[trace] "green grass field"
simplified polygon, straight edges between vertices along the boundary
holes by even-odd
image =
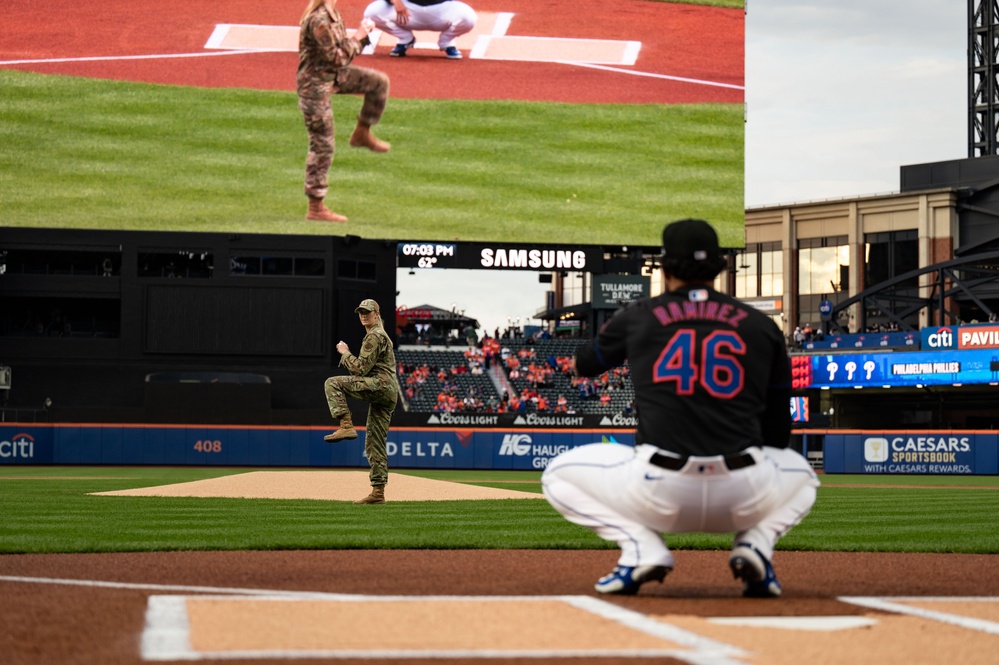
[[[383,156],[347,147],[345,127],[352,128],[361,99],[334,95],[334,114],[341,128],[331,179],[330,206],[350,216],[350,228],[304,221],[303,177],[307,137],[294,93],[166,86],[0,71],[0,208],[5,226],[306,234],[354,234],[369,238],[482,241],[487,240],[657,246],[664,221],[693,215],[714,222],[725,246],[743,246],[743,106],[739,104],[694,105],[613,105],[392,99],[378,131],[394,148]]]
[[[0,502],[4,513],[0,525],[0,553],[26,553],[266,549],[614,549],[587,530],[564,521],[540,496],[540,472],[460,471],[393,471],[425,477],[539,493],[539,500],[391,502],[383,506],[356,506],[351,503],[307,500],[213,499],[93,496],[89,493],[192,481],[254,469],[145,467],[7,467],[0,478]],[[999,553],[999,477],[880,477],[824,475],[816,505],[806,520],[779,542],[780,550],[848,551]],[[728,535],[680,534],[667,538],[673,549],[727,549],[732,541]]]

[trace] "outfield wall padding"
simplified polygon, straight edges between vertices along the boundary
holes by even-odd
[[[0,424],[0,465],[154,465],[304,467],[368,467],[363,454],[365,431],[359,428],[359,439],[329,444],[322,439],[330,428],[188,425],[42,424]],[[426,428],[422,429],[391,429],[387,441],[390,468],[469,469],[497,469],[520,470],[543,469],[551,458],[564,450],[588,443],[603,442],[634,445],[633,431],[524,429],[519,430]]]
[[[999,432],[960,430],[934,431],[889,431],[855,430],[843,431],[827,430],[824,435],[823,454],[823,468],[826,473],[837,473],[883,475],[996,475],[999,471]]]
[[[352,468],[369,466],[363,454],[365,431],[360,427],[358,439],[329,444],[322,439],[330,428],[222,425],[153,425],[0,423],[0,465],[158,465]],[[541,470],[559,453],[580,445],[599,442],[634,446],[634,430],[503,428],[392,428],[387,441],[390,468],[455,469]],[[823,469],[826,473],[888,475],[999,475],[999,431],[894,431],[826,430],[821,433]]]

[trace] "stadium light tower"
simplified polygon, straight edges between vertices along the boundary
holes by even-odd
[[[968,129],[969,145],[969,158],[999,154],[999,0],[968,0],[968,25],[969,125]]]

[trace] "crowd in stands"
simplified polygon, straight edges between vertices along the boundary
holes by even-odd
[[[580,339],[552,339],[545,335],[525,338],[498,338],[487,336],[460,351],[453,347],[444,350],[416,349],[401,350],[397,353],[399,380],[410,411],[421,411],[475,413],[535,413],[568,414],[586,413],[634,415],[634,394],[627,365],[593,378],[575,376],[573,369],[573,356]]]
[[[806,343],[813,341],[821,341],[824,337],[824,330],[820,327],[813,329],[810,323],[807,323],[803,326],[796,326],[792,334],[792,348],[800,349]]]
[[[851,333],[835,332],[825,333],[821,327],[812,328],[810,324],[795,327],[788,341],[790,351],[836,348],[873,348],[878,347],[911,348],[917,345],[918,331],[903,331],[897,322],[881,322],[869,325],[861,332]],[[870,340],[876,340],[876,344],[869,344]]]
[[[895,322],[890,322],[886,324],[884,323],[873,324],[867,327],[867,333],[899,332],[901,327]]]
[[[800,349],[803,345],[813,341],[820,342],[827,336],[821,326],[813,329],[810,323],[807,323],[803,326],[796,326],[792,334],[792,348]],[[898,332],[901,330],[898,324],[894,322],[887,323],[878,323],[869,325],[864,333],[872,334]]]

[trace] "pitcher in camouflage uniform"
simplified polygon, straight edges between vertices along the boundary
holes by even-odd
[[[355,57],[369,42],[368,33],[374,26],[368,18],[349,38],[341,15],[335,7],[337,0],[310,0],[302,17],[299,42],[299,64],[297,74],[297,92],[309,138],[309,149],[306,162],[305,192],[310,201],[306,220],[346,222],[347,218],[328,209],[323,202],[328,190],[327,174],[334,157],[334,123],[331,102],[331,94],[364,94],[364,100],[349,144],[355,147],[365,147],[375,152],[388,152],[390,145],[374,136],[370,129],[381,119],[388,97],[389,79],[383,72],[349,65]]]
[[[336,347],[341,356],[340,364],[346,368],[350,375],[330,377],[325,383],[325,392],[332,417],[339,420],[339,429],[323,438],[329,442],[358,438],[345,397],[367,400],[369,404],[366,427],[365,452],[371,469],[369,475],[372,491],[370,495],[354,502],[360,504],[385,503],[384,488],[388,478],[386,440],[390,422],[396,406],[399,389],[396,372],[397,367],[392,342],[384,330],[377,301],[365,298],[355,310],[367,332],[358,356],[352,355],[347,344],[341,340]]]

